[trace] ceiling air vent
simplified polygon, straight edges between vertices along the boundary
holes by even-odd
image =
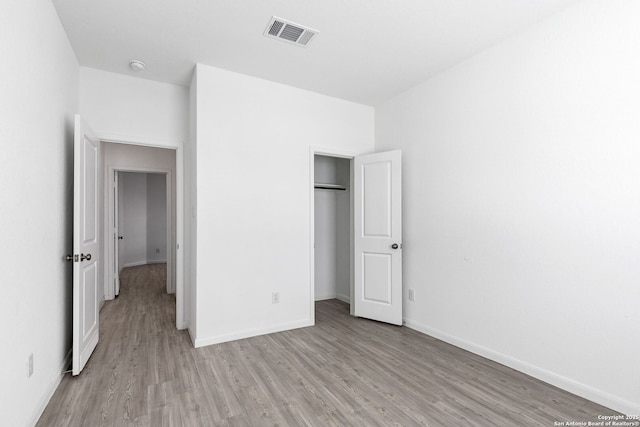
[[[300,46],[306,47],[318,32],[318,31],[274,16],[271,19],[264,33],[265,36],[273,38]]]

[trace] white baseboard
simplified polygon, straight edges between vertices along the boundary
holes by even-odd
[[[314,324],[307,319],[297,321],[263,328],[249,329],[230,334],[226,334],[203,338],[196,338],[194,342],[194,347],[200,347],[227,342],[247,338],[294,329],[311,326]]]
[[[38,404],[34,413],[28,425],[35,426],[37,423],[60,383],[64,375],[63,372],[67,370],[71,363],[71,348],[67,354],[61,366],[60,365],[59,373],[55,375],[46,388],[44,393]]]
[[[327,300],[330,299],[334,299],[336,298],[336,294],[324,294],[326,295],[315,296],[314,300],[317,301]]]
[[[350,297],[351,296],[347,295],[338,294],[336,297],[337,299],[346,303],[350,304]]]
[[[179,330],[183,330],[188,329],[189,324],[185,321],[178,321],[176,327]]]
[[[196,341],[195,334],[192,330],[191,326],[190,324],[187,328],[187,332],[188,330],[189,337],[194,348],[198,346],[196,346]]]
[[[136,261],[138,262],[125,263],[123,266],[123,268],[132,267],[144,265],[148,264],[147,263],[147,261]]]
[[[154,264],[167,263],[167,260],[146,260],[142,261],[138,261],[129,263],[124,263],[123,268],[138,266]]]
[[[626,400],[590,386],[562,376],[555,373],[473,343],[434,329],[420,323],[405,319],[405,325],[410,328],[486,358],[519,371],[569,392],[609,408],[627,415],[635,415],[640,414],[640,405]]]
[[[348,295],[336,294],[331,294],[329,295],[317,296],[313,299],[316,301],[319,301],[331,299],[337,299],[346,303],[350,303],[350,298]]]

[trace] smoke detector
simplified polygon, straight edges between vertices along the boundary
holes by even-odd
[[[303,47],[307,46],[318,32],[319,31],[273,16],[270,20],[263,34],[267,37],[274,38],[285,42]]]
[[[135,60],[133,59],[129,61],[129,65],[132,70],[135,71],[140,71],[144,70],[145,66],[145,63],[139,60]]]

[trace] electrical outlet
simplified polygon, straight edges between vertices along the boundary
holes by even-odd
[[[28,368],[28,377],[31,377],[33,374],[34,368],[33,353],[29,355],[28,360],[28,364],[27,362]]]
[[[280,303],[279,302],[279,292],[273,292],[272,295],[272,304]]]
[[[411,301],[415,301],[415,293],[414,289],[409,289],[408,292],[408,299]]]

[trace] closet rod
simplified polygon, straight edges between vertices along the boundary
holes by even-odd
[[[333,184],[315,183],[314,186],[315,189],[320,189],[333,190],[344,191],[348,188],[346,186],[342,185]]]

